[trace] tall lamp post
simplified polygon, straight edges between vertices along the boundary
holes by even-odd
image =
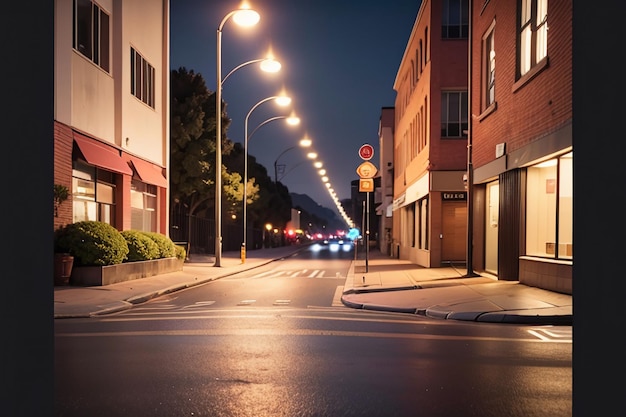
[[[261,68],[266,71],[275,72],[280,69],[280,64],[276,61],[259,59],[247,62],[238,66],[234,69],[223,79],[221,73],[221,61],[222,49],[221,45],[222,31],[223,27],[228,19],[233,17],[234,22],[241,26],[247,27],[255,25],[260,20],[260,16],[256,11],[242,7],[242,8],[229,12],[222,20],[217,30],[216,45],[216,132],[215,197],[215,261],[214,266],[221,267],[222,244],[221,223],[222,180],[221,177],[222,157],[221,136],[222,125],[221,112],[222,114],[221,104],[222,86],[224,81],[236,70],[243,66],[257,62],[261,62]]]
[[[266,102],[274,99],[279,106],[288,106],[291,102],[291,98],[283,95],[268,97],[256,103],[247,114],[244,125],[244,168],[243,191],[243,240],[240,253],[242,263],[245,263],[246,255],[247,231],[247,192],[248,170],[248,142],[252,135],[262,126],[272,121],[282,119],[286,119],[288,124],[293,125],[299,124],[300,119],[295,116],[277,116],[266,120],[255,128],[249,136],[248,133],[248,123],[250,115],[257,107]]]
[[[296,148],[297,146],[293,146],[286,149],[280,153],[274,162],[275,183],[279,182],[278,181],[278,162],[279,158],[289,151]],[[312,140],[305,136],[305,138],[301,139],[299,142],[298,146],[302,147],[310,147],[312,143]]]

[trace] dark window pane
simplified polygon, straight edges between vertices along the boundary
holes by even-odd
[[[101,16],[100,26],[101,24],[100,41],[100,65],[105,71],[109,72],[110,68],[110,62],[109,58],[110,54],[109,47],[109,38],[110,30],[109,21],[110,19],[108,15],[101,10],[100,16]]]
[[[76,49],[91,60],[93,56],[91,37],[92,25],[92,3],[88,0],[77,0],[77,17],[76,21],[77,41]]]

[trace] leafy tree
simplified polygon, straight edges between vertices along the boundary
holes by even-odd
[[[208,214],[214,211],[215,199],[215,138],[216,134],[215,111],[215,93],[208,90],[202,75],[181,67],[171,73],[170,190],[172,201],[172,211],[177,204],[185,206],[189,214]],[[249,223],[252,227],[262,228],[267,221],[278,227],[284,227],[290,218],[291,200],[288,189],[281,184],[275,184],[268,175],[266,168],[256,162],[254,156],[248,155],[247,208]],[[222,129],[222,211],[228,215],[240,215],[243,207],[243,193],[244,153],[242,144],[231,142],[226,135],[231,122],[226,113],[226,104],[223,102]]]
[[[215,93],[209,91],[201,74],[197,74],[182,67],[171,72],[171,104],[170,159],[171,197],[174,204],[182,204],[188,207],[189,214],[194,214],[204,210],[213,210],[215,202],[215,138],[216,134],[215,111]],[[222,170],[223,191],[224,201],[237,200],[237,188],[235,184],[242,178],[230,172],[223,165]],[[226,106],[223,102],[222,127],[222,152],[227,156],[234,146],[227,136],[227,131],[231,121],[225,111]]]

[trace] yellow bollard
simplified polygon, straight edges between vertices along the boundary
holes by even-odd
[[[241,248],[241,262],[244,263],[245,263],[246,256],[246,252],[245,245],[246,244],[242,243]]]

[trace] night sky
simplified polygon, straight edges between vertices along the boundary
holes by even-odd
[[[226,104],[227,115],[232,119],[228,134],[230,141],[244,143],[245,117],[260,100],[286,92],[293,100],[289,109],[282,108],[269,101],[254,108],[248,120],[248,155],[267,168],[270,177],[274,179],[274,163],[282,152],[295,145],[306,135],[313,141],[312,148],[306,149],[297,147],[284,153],[278,160],[278,165],[285,165],[282,182],[292,192],[308,195],[320,205],[336,210],[335,204],[317,171],[305,156],[307,151],[316,151],[324,165],[331,185],[340,200],[350,197],[350,182],[359,178],[355,170],[362,161],[358,154],[360,146],[367,143],[374,147],[375,153],[371,161],[379,168],[378,126],[382,107],[394,107],[396,94],[392,87],[420,5],[420,0],[361,1],[353,0],[249,0],[248,4],[261,15],[260,23],[250,28],[240,28],[230,17],[222,28],[222,79],[239,64],[265,57],[269,51],[283,64],[280,72],[273,74],[263,73],[256,64],[247,65],[233,72],[224,83],[222,97]],[[222,20],[229,12],[238,8],[241,2],[232,0],[171,0],[171,69],[186,68],[202,75],[210,91],[216,90],[216,32]],[[299,127],[288,126],[283,119],[262,123],[273,117],[287,115],[293,112],[302,119]]]

